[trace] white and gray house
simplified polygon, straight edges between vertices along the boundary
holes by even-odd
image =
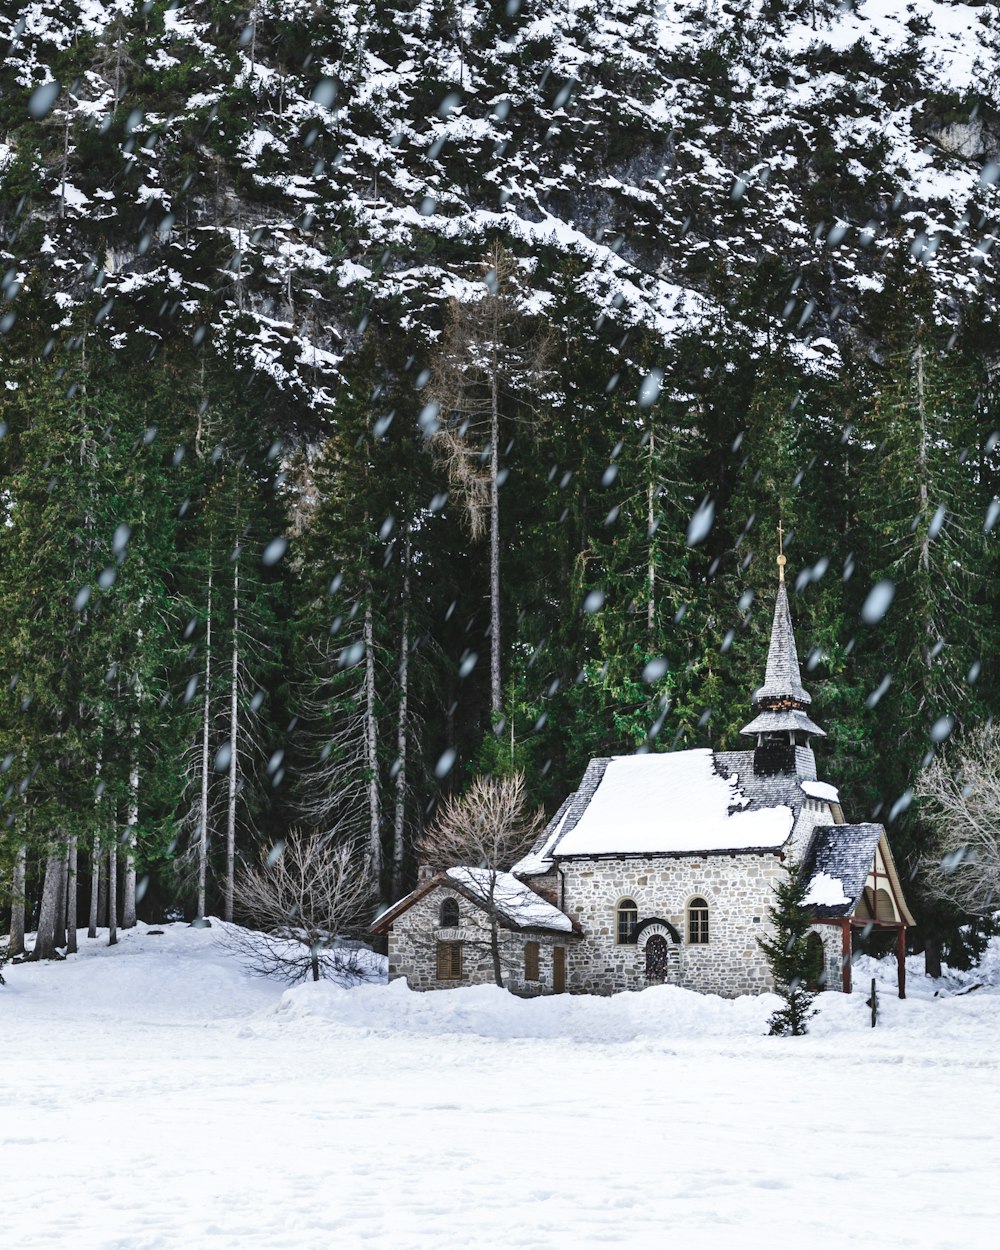
[[[818,778],[811,741],[826,734],[808,715],[811,697],[802,685],[781,559],[776,601],[764,683],[752,696],[753,717],[742,731],[752,743],[741,751],[688,750],[594,759],[530,852],[506,874],[461,867],[422,876],[416,889],[382,915],[371,931],[387,936],[390,979],[405,977],[413,988],[429,989],[492,981],[494,967],[484,944],[484,897],[487,887],[504,903],[500,909],[505,983],[520,994],[568,992],[608,994],[664,982],[729,997],[772,989],[770,971],[756,939],[767,932],[774,887],[793,863],[808,879],[816,987],[851,992],[852,932],[860,928],[896,931],[900,997],[905,996],[904,961],[906,927],[913,924],[882,825],[846,823],[837,787]]]

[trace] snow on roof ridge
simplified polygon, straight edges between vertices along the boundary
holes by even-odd
[[[495,905],[504,918],[520,928],[544,928],[567,932],[574,930],[571,919],[510,872],[471,866],[455,866],[446,870],[445,875],[481,902],[485,901],[491,889]]]

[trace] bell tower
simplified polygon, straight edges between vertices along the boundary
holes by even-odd
[[[786,561],[783,551],[783,530],[779,523],[778,585],[764,683],[752,695],[752,709],[756,714],[754,719],[741,730],[742,734],[756,738],[753,769],[757,775],[786,774],[810,781],[816,778],[815,761],[810,742],[813,736],[825,736],[825,732],[806,714],[812,698],[802,684],[784,577]]]

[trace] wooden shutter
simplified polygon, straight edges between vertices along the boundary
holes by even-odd
[[[436,974],[438,980],[452,980],[461,979],[462,973],[462,944],[458,942],[437,942],[437,970]]]
[[[530,941],[525,944],[524,951],[524,975],[526,981],[539,981],[539,942]]]

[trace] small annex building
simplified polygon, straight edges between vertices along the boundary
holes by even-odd
[[[497,954],[505,986],[525,993],[562,992],[567,988],[567,950],[581,938],[579,925],[530,886],[511,873],[475,867],[453,867],[443,872],[426,874],[414,890],[381,915],[370,930],[373,934],[389,936],[389,980],[404,976],[412,989],[450,988],[457,985],[495,983],[493,921],[497,922]]]
[[[780,556],[780,573],[764,682],[752,695],[753,717],[742,731],[753,743],[740,752],[699,749],[593,759],[575,792],[565,800],[531,851],[507,873],[492,874],[494,897],[503,898],[504,983],[521,993],[569,992],[608,994],[665,982],[729,997],[772,989],[771,972],[756,940],[768,932],[767,911],[788,863],[796,864],[808,880],[816,988],[851,991],[852,932],[885,928],[896,932],[900,998],[905,996],[905,929],[912,924],[883,826],[847,823],[836,786],[818,779],[811,740],[826,734],[807,714],[812,699],[802,684]],[[388,936],[389,978],[405,977],[413,988],[429,989],[494,980],[492,959],[483,950],[485,869],[455,868],[429,878],[380,917],[371,931]]]

